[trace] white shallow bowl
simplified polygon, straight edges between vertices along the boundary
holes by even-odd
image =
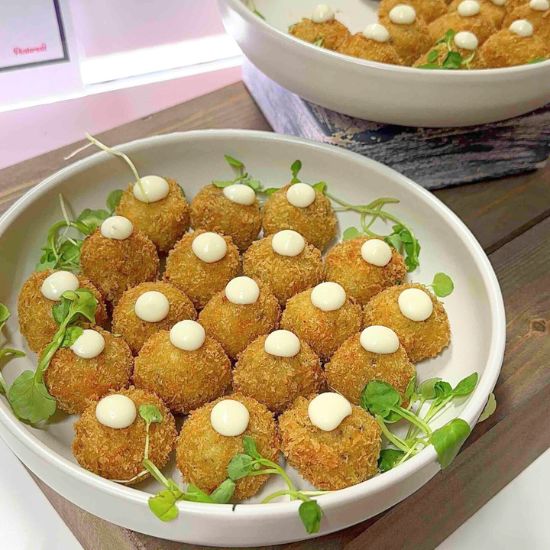
[[[452,345],[436,359],[421,363],[417,368],[420,380],[437,375],[454,382],[476,370],[480,375],[479,384],[468,400],[451,409],[441,422],[460,416],[473,427],[498,377],[504,350],[505,322],[501,293],[494,273],[483,250],[463,223],[432,195],[390,168],[342,149],[269,133],[226,130],[180,133],[142,139],[120,147],[134,160],[140,173],[168,175],[180,181],[190,198],[212,179],[231,175],[223,157],[225,152],[243,160],[251,172],[269,186],[285,184],[289,178],[289,165],[300,158],[304,166],[302,175],[305,181],[326,180],[332,192],[352,202],[367,202],[379,196],[394,196],[402,201],[392,209],[414,228],[422,245],[421,266],[410,279],[430,283],[435,272],[444,271],[452,275],[457,289],[445,302],[452,328]],[[124,487],[101,478],[79,467],[71,453],[74,418],[58,413],[45,429],[36,429],[16,421],[4,399],[0,397],[0,434],[19,458],[54,490],[84,509],[113,523],[154,536],[195,544],[227,546],[269,545],[307,538],[298,516],[296,503],[276,502],[271,504],[211,505],[181,502],[179,519],[163,524],[148,510],[147,499],[158,488],[152,480],[137,488]],[[28,192],[0,220],[0,298],[14,313],[6,328],[10,345],[28,350],[18,330],[16,303],[18,291],[33,269],[48,227],[60,218],[57,199],[60,192],[76,213],[85,207],[100,208],[111,189],[124,187],[131,177],[123,161],[101,152],[64,168]],[[320,534],[333,532],[377,514],[413,493],[439,471],[434,449],[429,447],[398,468],[353,487],[319,497],[325,515]],[[27,358],[11,361],[3,370],[9,384],[23,369],[35,369],[36,357],[30,352]],[[358,222],[352,214],[344,214],[339,219],[341,229]],[[264,488],[264,495],[278,489],[275,478]],[[308,486],[289,468],[289,472],[302,487]],[[180,480],[173,468],[166,471]]]
[[[288,27],[303,17],[310,17],[318,0],[255,0],[256,7],[266,17],[265,21],[251,12],[245,0],[218,0],[226,29],[234,37],[245,54],[261,71],[284,87],[312,102],[338,112],[372,121],[402,125],[432,127],[465,126],[492,122],[520,115],[540,107],[550,101],[550,61],[500,69],[460,71],[430,70],[396,66],[357,59],[311,45],[288,34]],[[378,2],[371,0],[333,0],[329,3],[337,12],[337,16],[353,33],[362,31],[366,24],[376,21]]]

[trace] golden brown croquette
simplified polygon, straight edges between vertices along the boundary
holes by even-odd
[[[96,401],[111,391],[117,391],[128,387],[133,367],[133,358],[130,350],[125,340],[97,327],[92,328],[102,335],[105,341],[105,348],[96,358],[86,359],[77,356],[70,348],[61,348],[57,350],[45,372],[45,382],[49,392],[56,400],[59,409],[71,414],[81,414],[91,401]]]
[[[312,424],[308,415],[308,407],[311,400],[299,397],[292,407],[279,417],[279,428],[282,441],[282,450],[290,465],[296,469],[302,477],[321,490],[337,490],[360,483],[376,475],[381,443],[381,429],[371,415],[359,407],[352,404],[352,414],[346,417],[337,428],[329,432],[321,430]]]
[[[82,271],[102,293],[109,302],[116,304],[124,292],[142,282],[156,280],[159,269],[159,259],[155,245],[143,232],[135,228],[127,239],[119,240],[104,237],[99,229],[85,239],[82,245],[80,262]]]
[[[337,219],[330,201],[321,191],[315,189],[315,199],[312,204],[303,208],[292,205],[288,200],[286,194],[291,185],[290,184],[281,188],[268,197],[264,205],[263,224],[264,235],[270,235],[281,230],[290,229],[294,230],[301,234],[309,243],[322,251],[336,237]]]
[[[391,287],[378,294],[365,306],[364,315],[364,326],[379,325],[385,326],[395,331],[411,362],[416,363],[424,359],[438,355],[450,342],[450,330],[448,318],[442,303],[424,285],[413,283]],[[430,317],[424,321],[413,321],[404,316],[399,308],[398,299],[401,292],[409,288],[416,288],[424,291],[432,299],[433,311]]]
[[[477,15],[465,17],[456,12],[449,12],[429,24],[429,31],[432,41],[435,42],[444,36],[447,31],[451,29],[456,32],[467,31],[472,32],[478,39],[479,45],[483,44],[492,34],[496,32],[496,28],[492,20],[481,12]]]
[[[59,327],[52,315],[52,308],[57,302],[45,298],[41,292],[42,282],[56,270],[33,272],[23,285],[18,298],[18,315],[21,334],[25,337],[31,350],[36,353],[40,352],[45,346],[49,344]],[[90,290],[98,302],[95,319],[97,324],[103,326],[107,320],[107,313],[103,297],[99,291],[88,278],[81,275],[76,275],[79,281],[80,287]]]
[[[404,63],[391,42],[381,42],[368,38],[360,32],[352,35],[342,44],[338,50],[339,53],[362,59],[397,65],[403,65]]]
[[[415,21],[411,24],[398,24],[394,23],[387,17],[381,17],[381,22],[389,31],[392,43],[405,65],[410,65],[430,48],[433,42],[426,24],[422,19],[417,17]]]
[[[532,25],[534,29],[534,35],[542,41],[546,46],[546,53],[550,53],[550,9],[540,10],[533,9],[529,4],[526,4],[518,7],[508,14],[503,23],[503,28],[508,28],[514,21],[522,19],[528,20]]]
[[[224,289],[227,283],[241,273],[241,262],[239,252],[237,248],[230,237],[224,236],[227,246],[227,254],[220,260],[213,263],[207,263],[199,259],[194,253],[192,249],[193,240],[199,235],[206,232],[202,230],[197,230],[184,236],[169,253],[166,264],[164,279],[181,289],[190,298],[197,309],[202,309],[214,295]]]
[[[131,349],[133,354],[137,354],[147,339],[153,334],[161,330],[168,330],[179,321],[189,319],[196,320],[197,314],[192,302],[182,291],[170,283],[159,281],[142,283],[126,291],[122,296],[113,311],[113,332],[124,337]],[[156,322],[145,321],[138,317],[135,311],[136,302],[141,295],[153,291],[161,292],[167,299],[170,305],[168,314],[163,320]]]
[[[305,341],[300,341],[300,351],[293,357],[283,357],[271,355],[264,350],[266,335],[257,338],[240,354],[233,373],[233,386],[235,391],[251,397],[264,404],[274,413],[280,413],[287,409],[299,395],[308,397],[319,392],[324,387],[324,377],[319,358]]]
[[[269,287],[282,306],[288,299],[298,293],[317,284],[322,280],[324,272],[320,250],[307,242],[303,251],[296,256],[285,256],[275,253],[272,247],[273,236],[271,235],[253,243],[243,256],[243,270],[244,274]]]
[[[171,343],[169,331],[163,330],[152,335],[145,343],[135,360],[134,383],[138,387],[156,393],[165,402],[172,412],[185,414],[224,394],[231,384],[231,364],[221,345],[212,338],[208,337],[200,348],[194,351],[188,351],[177,348]]]
[[[115,429],[101,424],[96,417],[96,402],[89,405],[74,425],[75,435],[72,446],[74,456],[82,467],[102,477],[131,485],[146,479],[150,475],[143,469],[143,464],[146,433],[145,422],[138,413],[132,425],[123,429]],[[160,470],[165,466],[174,447],[177,434],[174,418],[164,403],[154,394],[132,387],[114,393],[126,395],[134,402],[138,411],[141,405],[155,405],[161,413],[163,420],[159,423],[151,423],[150,432],[149,458]]]
[[[294,36],[309,43],[313,43],[325,48],[332,50],[337,50],[350,34],[346,26],[335,19],[321,23],[316,23],[308,18],[304,18],[299,22],[289,27],[289,33]]]
[[[497,5],[490,0],[476,0],[480,5],[480,13],[488,19],[490,19],[498,30],[501,26],[506,13],[507,8],[506,4],[501,5]],[[449,6],[449,12],[456,12],[459,5],[463,0],[453,0]]]
[[[261,228],[262,218],[259,203],[257,199],[250,205],[238,204],[228,199],[224,194],[223,190],[212,184],[203,187],[191,202],[191,224],[194,229],[201,229],[230,236],[240,251],[245,251],[257,237]]]
[[[156,202],[146,203],[139,200],[133,195],[133,188],[134,184],[130,184],[123,194],[116,210],[116,214],[127,218],[152,241],[160,252],[167,253],[189,228],[190,220],[190,212],[189,205],[182,190],[174,179],[166,178],[170,190],[166,197]]]
[[[380,0],[378,11],[379,17],[387,17],[392,9],[399,4],[404,4],[412,6],[415,10],[418,16],[427,23],[429,23],[447,12],[447,6],[444,0]]]
[[[257,449],[262,456],[276,462],[279,454],[279,440],[275,421],[271,412],[263,405],[251,398],[238,394],[232,394],[226,398],[241,402],[248,409],[250,416],[248,427],[241,436],[224,436],[215,431],[211,424],[210,416],[213,408],[223,397],[192,412],[184,423],[176,445],[176,457],[177,465],[186,481],[192,483],[209,494],[227,478],[227,466],[235,455],[243,452],[243,436],[249,436],[254,439]],[[239,501],[255,495],[269,478],[263,475],[243,478],[236,481],[236,487],[233,500]]]

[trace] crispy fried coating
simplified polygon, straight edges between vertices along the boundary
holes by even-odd
[[[241,262],[239,252],[237,248],[230,237],[224,236],[227,246],[227,254],[220,260],[213,263],[205,263],[195,255],[192,249],[192,242],[198,235],[206,232],[203,230],[199,230],[186,234],[182,238],[170,252],[167,259],[164,280],[170,282],[185,292],[197,309],[202,309],[214,295],[224,289],[227,283],[241,273]]]
[[[410,65],[430,48],[433,42],[425,22],[419,16],[414,23],[407,25],[393,23],[387,16],[381,17],[381,22],[388,30],[391,37],[392,43],[405,65]]]
[[[127,239],[121,240],[107,238],[102,235],[99,229],[85,239],[82,245],[80,262],[82,271],[103,294],[107,301],[116,304],[124,292],[142,282],[156,280],[159,269],[159,259],[155,245],[143,232],[135,228],[133,232]]]
[[[529,4],[530,0],[506,0],[505,6],[507,13],[511,13],[513,11],[518,7],[525,4]]]
[[[233,373],[233,386],[235,391],[251,397],[264,404],[274,413],[281,413],[290,406],[298,396],[308,397],[317,393],[324,387],[324,377],[319,358],[305,341],[300,341],[301,347],[297,355],[293,357],[282,357],[274,356],[266,352],[264,348],[266,335],[257,338],[240,354]]]
[[[131,349],[133,354],[137,354],[147,339],[153,334],[161,330],[168,330],[179,321],[187,319],[196,320],[197,314],[192,302],[180,289],[169,283],[160,281],[142,283],[124,292],[114,309],[112,322],[113,332],[124,337]],[[159,291],[168,299],[170,306],[167,317],[158,322],[148,322],[141,319],[135,313],[135,303],[141,295],[150,291]]]
[[[299,255],[292,257],[279,255],[272,250],[272,234],[258,241],[254,242],[243,256],[243,270],[244,274],[269,287],[282,306],[288,299],[296,294],[321,282],[324,273],[320,251],[312,245],[307,243],[304,249]]]
[[[368,38],[361,33],[357,33],[352,35],[339,47],[338,52],[347,55],[367,60],[397,65],[403,65],[404,63],[391,42],[380,42]]]
[[[449,50],[446,44],[441,43],[439,44],[435,44],[429,51],[424,54],[415,62],[413,66],[422,68],[423,65],[430,64],[430,65],[434,63],[441,66],[447,57]],[[451,50],[459,53],[463,60],[462,69],[471,69],[478,68],[477,64],[478,64],[479,55],[478,50],[470,50],[459,48],[453,43],[451,46]],[[431,51],[436,51],[438,55],[436,59],[431,61],[427,58],[431,55]]]
[[[337,50],[343,42],[347,39],[350,34],[346,26],[335,19],[322,23],[316,23],[308,18],[304,18],[299,22],[289,27],[289,33],[298,38],[307,42],[314,43],[320,43],[320,46],[332,50]]]
[[[253,304],[235,304],[229,301],[225,295],[225,291],[221,291],[210,300],[200,314],[199,319],[208,334],[220,342],[225,351],[231,359],[236,359],[238,354],[246,348],[254,339],[275,329],[278,325],[281,312],[278,300],[265,285],[260,285],[260,294],[257,301]]]
[[[505,5],[500,6],[495,4],[490,0],[476,0],[480,5],[480,14],[490,20],[494,25],[496,29],[499,29],[502,25],[505,16],[507,12],[507,6]],[[456,12],[459,4],[464,0],[453,0],[449,6],[449,12]]]
[[[49,344],[59,327],[52,315],[52,308],[56,302],[45,298],[41,291],[42,282],[56,270],[47,270],[38,272],[33,272],[23,285],[18,298],[18,315],[21,334],[25,337],[31,350],[36,353],[40,352],[45,346]],[[81,288],[85,288],[91,291],[98,302],[96,313],[96,324],[103,326],[107,320],[107,313],[105,303],[102,295],[89,279],[82,275],[77,275]]]
[[[91,403],[74,425],[75,435],[72,446],[74,456],[82,467],[108,479],[132,485],[150,477],[142,465],[144,455],[146,434],[145,421],[139,416],[139,406],[147,404],[155,405],[159,410],[163,418],[162,422],[150,424],[150,432],[149,458],[160,470],[165,466],[174,447],[177,435],[176,427],[174,418],[164,403],[156,395],[143,390],[131,387],[114,393],[126,395],[135,403],[138,413],[133,424],[127,428],[115,429],[103,425],[97,420],[95,412],[96,403]],[[143,472],[146,472],[137,479],[131,479]]]
[[[348,297],[342,307],[333,311],[323,311],[315,307],[311,301],[312,289],[308,289],[291,298],[287,303],[281,319],[281,328],[292,331],[301,339],[308,343],[323,361],[328,360],[346,339],[360,330],[362,313],[360,305]]]
[[[531,62],[537,59],[546,57],[548,49],[538,36],[523,37],[511,32],[506,28],[496,33],[487,40],[481,47],[479,51],[479,64],[480,68],[493,68],[506,67],[524,64]]]
[[[56,400],[59,409],[71,414],[81,414],[91,401],[96,401],[111,391],[117,391],[128,387],[133,368],[133,358],[130,350],[125,340],[97,327],[92,327],[105,338],[105,348],[99,356],[89,359],[79,358],[70,348],[61,348],[57,350],[45,372],[45,382],[49,392]]]
[[[364,326],[379,325],[388,327],[395,331],[411,362],[416,363],[424,359],[437,356],[450,343],[450,328],[448,318],[442,303],[424,285],[413,283],[391,287],[378,294],[365,306],[364,315]],[[425,291],[431,299],[433,304],[433,313],[427,320],[418,322],[410,320],[401,313],[398,303],[398,298],[401,292],[408,288],[415,288]]]
[[[253,399],[239,394],[232,394],[226,398],[239,401],[248,409],[250,416],[248,427],[241,436],[224,436],[215,431],[211,424],[210,415],[213,408],[222,398],[208,404],[192,412],[184,423],[176,445],[176,462],[185,480],[197,486],[204,491],[210,493],[227,478],[227,466],[235,455],[244,451],[242,442],[245,435],[253,438],[260,455],[273,461],[277,461],[280,447],[276,424],[272,414],[265,406]],[[257,493],[267,480],[268,476],[260,476],[246,477],[236,481],[236,487],[233,500],[238,501],[248,498]]]
[[[402,255],[396,250],[392,248],[392,258],[386,266],[376,266],[365,261],[361,254],[361,247],[370,237],[360,237],[339,243],[329,251],[325,258],[325,268],[326,280],[339,283],[345,290],[347,294],[363,306],[376,294],[388,287],[400,283],[405,279],[407,271]]]
[[[137,200],[133,193],[133,184],[130,184],[123,194],[115,213],[130,219],[136,228],[142,231],[154,244],[160,252],[167,253],[189,228],[190,220],[190,208],[183,192],[175,180],[169,178],[165,178],[169,186],[169,192],[166,197],[156,202],[148,203]]]
[[[279,427],[282,443],[282,450],[290,465],[296,469],[302,477],[321,490],[337,490],[360,483],[377,474],[377,463],[381,446],[381,430],[374,418],[358,406],[352,405],[352,414],[344,419],[336,429],[329,432],[321,430],[312,424],[308,415],[308,407],[311,400],[299,397],[292,407],[279,417]]]
[[[496,32],[496,28],[491,18],[481,12],[477,15],[466,17],[461,16],[458,12],[450,12],[442,16],[429,24],[429,31],[432,41],[434,42],[443,37],[447,31],[451,29],[456,32],[469,31],[476,35],[481,46],[492,34]]]
[[[337,219],[329,199],[319,190],[315,190],[316,197],[313,203],[307,207],[301,208],[292,205],[286,198],[286,193],[290,185],[286,185],[271,195],[264,204],[263,225],[264,235],[269,235],[285,229],[292,229],[301,234],[308,242],[322,251],[335,238],[337,226]]]
[[[212,184],[203,187],[191,202],[191,224],[194,229],[201,229],[230,236],[240,251],[245,251],[257,237],[261,228],[262,219],[260,207],[257,198],[252,205],[238,204],[225,197],[222,189]]]
[[[357,405],[360,403],[360,397],[364,388],[370,381],[379,380],[390,384],[404,397],[407,386],[415,373],[415,367],[410,361],[402,344],[396,352],[388,354],[378,354],[365,350],[360,342],[360,334],[355,334],[345,341],[333,355],[330,362],[325,365],[325,373],[329,387],[345,396],[349,401]]]
[[[387,17],[389,13],[396,5],[405,4],[412,6],[415,10],[418,16],[423,19],[427,23],[429,23],[447,12],[447,6],[444,0],[381,0],[379,7],[379,17]]]
[[[165,402],[172,412],[185,414],[224,394],[231,384],[231,363],[220,344],[212,338],[207,337],[204,343],[198,350],[192,351],[181,350],[170,343],[169,331],[163,330],[152,335],[145,343],[135,360],[134,379],[135,386],[155,393]]]
[[[508,14],[503,23],[503,28],[508,28],[513,21],[520,19],[526,19],[533,25],[534,33],[546,46],[546,53],[550,53],[550,9],[543,11],[532,9],[529,4],[525,4],[518,7]]]

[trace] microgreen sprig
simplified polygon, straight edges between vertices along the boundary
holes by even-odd
[[[437,272],[434,276],[432,283],[430,285],[436,296],[441,297],[445,297],[450,295],[454,290],[454,285],[453,281],[450,276],[442,272]]]
[[[23,351],[3,346],[0,346],[0,368],[6,362],[13,358],[23,357],[26,355]],[[11,314],[7,306],[1,303],[0,304],[0,332],[2,331]],[[0,371],[0,394],[6,395],[8,391],[8,388],[5,380]]]
[[[433,69],[456,70],[466,68],[468,69],[475,56],[475,51],[466,57],[463,57],[461,53],[455,50],[453,45],[456,31],[449,29],[440,39],[435,42],[436,47],[428,52],[427,57],[427,63],[419,66],[419,68],[428,69]],[[439,61],[440,56],[442,52],[436,46],[444,45],[446,51],[444,57]]]
[[[226,154],[224,157],[226,161],[235,173],[235,177],[230,180],[213,180],[212,184],[219,188],[224,188],[237,183],[246,185],[253,189],[255,193],[259,193],[263,191],[263,186],[261,182],[246,171],[246,168],[243,162],[230,155]]]

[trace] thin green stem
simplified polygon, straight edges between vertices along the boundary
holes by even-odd
[[[419,417],[413,413],[402,407],[394,408],[395,411],[412,424],[414,424],[424,432],[428,435],[431,435],[432,431],[428,424]]]
[[[381,428],[383,435],[396,447],[404,452],[408,452],[410,448],[404,441],[392,433],[387,427],[382,418],[378,415],[376,415],[376,419]]]

